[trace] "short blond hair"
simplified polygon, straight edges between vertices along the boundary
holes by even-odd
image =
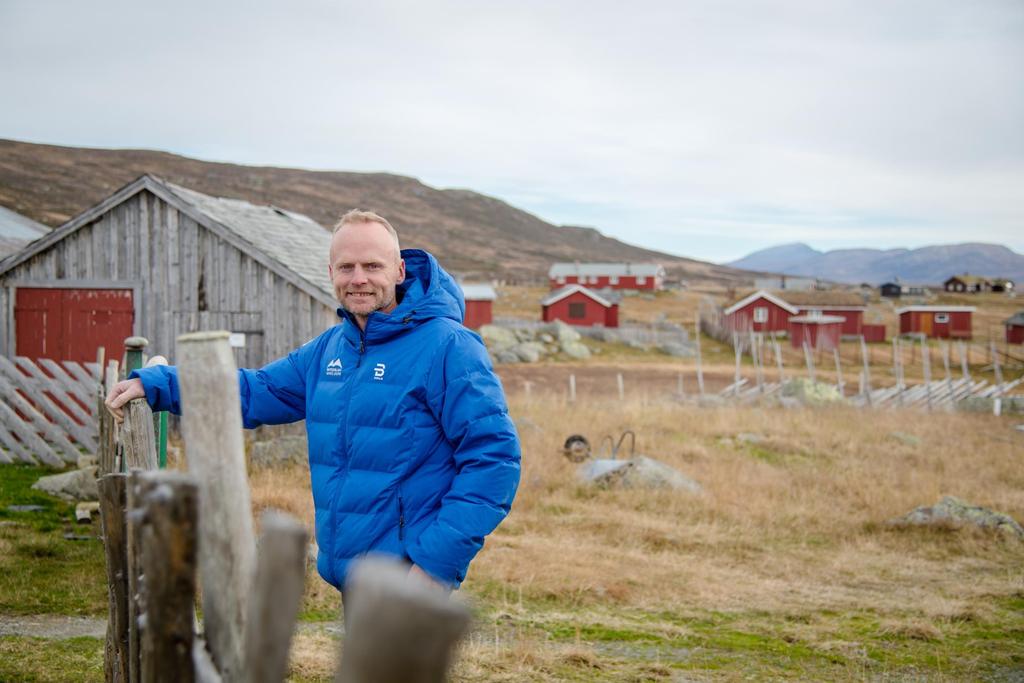
[[[343,227],[348,224],[357,224],[378,223],[384,227],[394,240],[397,256],[401,253],[397,231],[385,218],[374,212],[358,209],[352,209],[345,213],[334,226],[333,231],[334,235]]]

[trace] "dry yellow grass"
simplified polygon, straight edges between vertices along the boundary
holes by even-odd
[[[874,412],[843,408],[798,411],[730,407],[710,409],[653,400],[568,405],[561,398],[515,394],[510,397],[523,442],[523,477],[513,511],[472,565],[464,591],[479,607],[478,629],[461,648],[456,680],[664,680],[680,665],[714,677],[825,677],[854,680],[905,666],[932,666],[930,680],[946,680],[986,671],[992,656],[971,629],[997,629],[1021,635],[1005,656],[1024,662],[1024,616],[1006,624],[1005,602],[1024,599],[1024,543],[967,531],[898,531],[885,526],[885,520],[950,494],[1024,519],[1024,439],[1006,420],[983,415]],[[638,450],[685,472],[704,486],[704,494],[592,490],[577,483],[573,466],[558,451],[567,434],[583,433],[593,441],[630,427],[638,433]],[[254,504],[281,506],[312,523],[306,472],[298,468],[253,473]],[[647,657],[631,639],[705,643],[698,651],[726,653],[714,665]],[[322,680],[322,648],[304,635],[294,653],[296,680]],[[332,612],[332,591],[312,576],[306,610]],[[742,655],[748,645],[750,634],[768,634],[777,641],[751,660]],[[778,647],[793,648],[811,664],[778,660]],[[744,431],[763,438],[752,445],[728,438]]]

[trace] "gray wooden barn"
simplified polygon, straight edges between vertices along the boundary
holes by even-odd
[[[138,334],[150,340],[149,352],[174,358],[176,336],[193,330],[225,329],[235,333],[236,359],[241,367],[255,367],[282,356],[337,322],[336,302],[327,272],[330,233],[310,218],[270,206],[257,206],[241,200],[211,197],[146,174],[73,219],[0,262],[0,355],[52,358],[56,360],[95,360],[97,345],[107,346],[107,357],[121,357],[123,337]]]

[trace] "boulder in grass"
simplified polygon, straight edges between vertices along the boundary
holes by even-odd
[[[564,322],[557,320],[540,328],[540,332],[552,335],[563,347],[566,343],[573,342],[578,342],[581,338],[580,333]]]
[[[519,360],[523,362],[532,363],[538,362],[544,354],[546,350],[543,344],[531,341],[527,341],[518,344],[510,349],[509,351],[516,354]]]
[[[504,349],[494,353],[494,362],[501,364],[518,363],[520,360],[518,355],[511,349]]]
[[[569,342],[562,342],[561,347],[562,352],[572,358],[580,360],[586,359],[590,357],[591,353],[588,347],[581,342],[577,341],[573,341]]]
[[[782,387],[781,392],[783,397],[796,399],[803,405],[817,406],[840,402],[844,400],[842,395],[836,386],[803,378],[788,380]]]
[[[692,493],[700,493],[702,489],[701,485],[675,469],[652,458],[640,455],[626,460],[612,459],[601,459],[586,461],[578,470],[579,476],[585,481],[599,487],[612,488],[617,487],[635,489],[667,489],[680,490]]]
[[[936,505],[919,507],[905,515],[889,520],[888,524],[899,527],[937,527],[941,528],[973,526],[979,528],[993,530],[1024,541],[1024,528],[1010,516],[979,506],[973,505],[953,496],[945,496]]]
[[[36,483],[32,485],[32,489],[44,492],[70,502],[91,501],[98,500],[98,494],[97,475],[98,467],[94,466],[82,469],[78,469],[58,474],[41,477]]]
[[[488,324],[481,326],[479,333],[487,348],[495,352],[506,349],[513,346],[519,341],[514,331],[497,325]]]

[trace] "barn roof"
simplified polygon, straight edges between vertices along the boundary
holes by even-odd
[[[823,291],[787,291],[776,294],[783,298],[789,304],[796,307],[817,306],[856,307],[861,308],[865,307],[862,295],[856,292],[838,291],[831,290]]]
[[[1024,311],[1020,311],[1015,314],[1003,322],[1005,325],[1024,326]]]
[[[338,306],[326,269],[331,233],[306,216],[271,206],[258,206],[242,200],[212,197],[147,174],[126,185],[107,198],[0,262],[0,276],[78,230],[142,191],[147,190],[178,209],[288,282],[330,307]]]
[[[172,192],[206,215],[216,220],[255,247],[333,298],[333,289],[327,270],[331,233],[307,216],[268,205],[255,205],[243,200],[213,197],[169,182],[163,181]]]
[[[762,298],[775,304],[790,313],[794,315],[798,313],[796,309],[786,301],[776,295],[764,290],[758,290],[744,296],[723,311],[726,315],[730,315],[757,300]]]
[[[906,312],[973,312],[977,309],[973,306],[962,306],[952,305],[948,306],[942,305],[916,305],[914,306],[909,306],[896,309],[895,313],[899,315]]]
[[[581,276],[621,276],[632,275],[650,277],[664,276],[665,272],[664,267],[656,263],[595,263],[559,262],[552,265],[549,270],[549,278],[563,277],[572,275]]]
[[[947,279],[944,284],[957,280],[966,285],[979,284],[984,284],[989,282],[989,278],[982,276],[974,275],[965,273],[958,275],[954,275]]]
[[[0,238],[6,238],[27,241],[33,240],[50,232],[50,228],[10,209],[0,206]]]
[[[541,300],[541,306],[549,306],[577,292],[581,293],[606,308],[616,305],[619,301],[613,301],[611,296],[603,296],[588,288],[578,284],[572,284],[553,291]]]
[[[463,283],[459,283],[466,301],[493,301],[497,296],[495,290],[490,284],[482,283]]]

